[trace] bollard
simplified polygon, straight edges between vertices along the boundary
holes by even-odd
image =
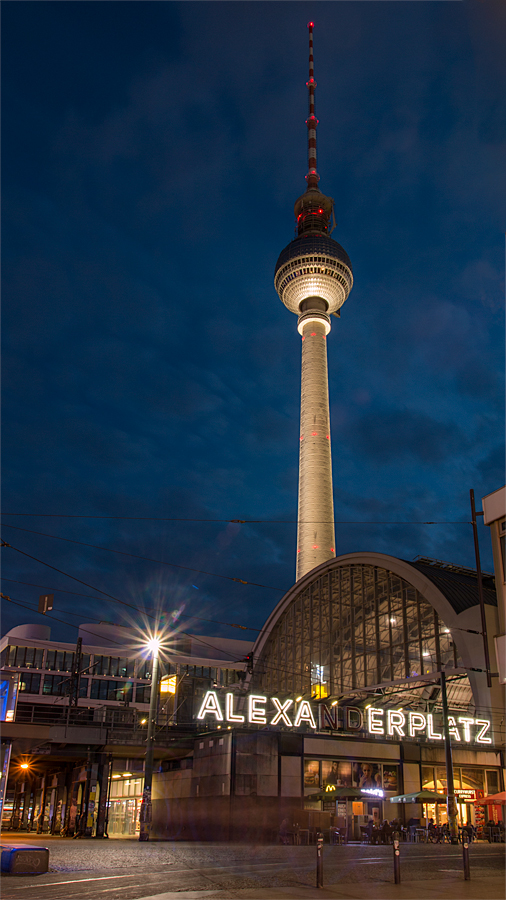
[[[316,888],[323,888],[323,834],[317,832],[316,841],[317,860],[316,875]]]
[[[399,833],[395,832],[393,836],[393,842],[394,876],[394,883],[398,885],[401,881],[400,872],[400,864]]]
[[[463,854],[464,876],[465,880],[470,880],[469,852],[469,845],[468,840],[463,840]]]

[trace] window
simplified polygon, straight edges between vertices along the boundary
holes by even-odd
[[[44,675],[43,694],[48,695],[52,695],[63,696],[67,695],[70,685],[70,679],[64,676],[52,675]]]
[[[30,673],[21,673],[20,675],[19,688],[20,692],[38,694],[40,686],[40,674]]]
[[[50,670],[69,672],[72,670],[74,658],[74,654],[70,652],[47,650],[46,668]]]
[[[130,703],[132,699],[132,686],[131,682],[123,681],[113,681],[106,679],[92,679],[91,691],[90,698],[105,701],[119,701],[128,700]]]
[[[136,684],[136,703],[149,703],[150,701],[151,688],[150,685],[144,685]]]
[[[487,795],[492,795],[498,793],[500,789],[499,786],[499,774],[498,770],[486,770],[487,790]]]
[[[462,779],[462,788],[466,789],[477,790],[475,789],[483,790],[484,786],[484,770],[480,768],[466,768],[462,767],[461,771]]]

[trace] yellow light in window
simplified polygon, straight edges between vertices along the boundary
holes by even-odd
[[[328,690],[326,684],[314,684],[311,691],[311,695],[313,699],[322,699],[328,696]]]
[[[175,694],[177,685],[177,678],[176,674],[171,676],[165,676],[161,679],[160,686],[160,693],[168,693]]]

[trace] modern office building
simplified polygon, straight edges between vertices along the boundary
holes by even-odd
[[[138,635],[132,629],[106,623],[81,625],[78,632],[82,643],[78,661],[76,645],[51,640],[49,625],[24,625],[13,629],[0,641],[0,673],[7,700],[2,729],[2,750],[7,772],[11,750],[10,787],[2,814],[4,825],[13,821],[20,827],[32,827],[42,831],[74,833],[85,810],[88,833],[101,835],[106,827],[111,835],[134,835],[138,829],[151,683],[151,658],[139,649]],[[157,762],[188,745],[188,740],[200,727],[194,720],[205,692],[211,688],[237,691],[246,675],[251,642],[213,637],[177,634],[172,636],[167,654],[162,654],[156,756]]]

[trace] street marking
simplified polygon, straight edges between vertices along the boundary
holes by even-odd
[[[97,876],[89,878],[78,879],[66,881],[59,881],[44,883],[37,882],[40,887],[56,887],[60,885],[92,881],[116,879],[121,878],[129,878],[136,877],[136,875],[113,875],[111,876]],[[20,887],[18,888],[14,887],[10,890],[25,890],[25,887]]]

